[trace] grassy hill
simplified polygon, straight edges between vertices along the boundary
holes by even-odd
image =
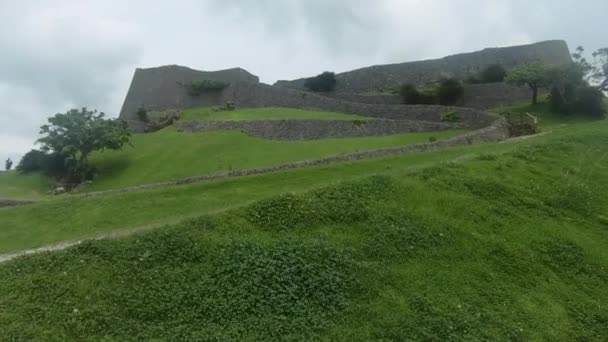
[[[354,162],[92,198],[59,198],[24,207],[0,209],[0,254],[68,240],[75,240],[113,232],[137,232],[130,237],[87,242],[64,251],[25,257],[0,265],[0,340],[192,340],[215,341],[244,340],[433,341],[508,340],[603,341],[608,334],[608,235],[608,187],[607,122],[555,117],[545,105],[510,107],[509,111],[529,111],[540,116],[545,135],[499,143],[457,147],[438,151]],[[127,159],[148,164],[150,174],[155,173],[151,152],[164,146],[151,144],[149,157],[137,159],[145,144],[138,141]],[[179,142],[176,132],[169,129],[143,138]],[[214,139],[202,134],[182,137],[201,140]],[[176,156],[174,160],[194,157],[195,153]],[[111,159],[101,154],[97,162]]]
[[[207,175],[236,170],[271,166],[295,161],[317,159],[328,156],[354,152],[428,142],[431,137],[440,140],[463,134],[462,130],[403,134],[387,136],[325,139],[306,141],[276,141],[257,138],[235,131],[224,131],[189,134],[177,132],[173,126],[155,133],[134,135],[131,142],[133,147],[126,146],[120,151],[108,151],[92,155],[91,162],[99,170],[99,176],[87,191],[106,190],[144,184],[169,181],[187,177]],[[208,108],[187,110],[181,120],[264,120],[287,119],[323,119],[358,120],[366,118],[345,114],[307,111],[283,108],[249,109],[227,112],[215,112]],[[0,198],[38,199],[48,191],[48,182],[43,176],[33,175],[24,177],[13,174],[7,177],[0,175]]]
[[[324,340],[362,341],[377,340],[519,340],[602,341],[608,334],[608,291],[608,237],[607,160],[605,151],[608,141],[606,122],[555,126],[551,134],[518,143],[477,146],[451,155],[454,160],[412,170],[406,156],[371,161],[146,192],[148,214],[178,193],[192,192],[192,199],[223,191],[224,207],[248,194],[254,199],[256,186],[263,199],[223,212],[204,216],[123,239],[89,242],[62,252],[23,258],[0,266],[0,339],[83,340],[181,339],[186,340]],[[105,202],[120,201],[120,196],[68,202],[75,205],[90,201],[90,207],[69,207],[83,214]],[[274,186],[297,193],[266,197]],[[122,203],[115,208],[115,215],[137,214]],[[28,208],[5,210],[25,221]],[[37,206],[40,213],[51,202]],[[346,174],[327,180],[324,176]],[[337,178],[351,181],[334,183]]]

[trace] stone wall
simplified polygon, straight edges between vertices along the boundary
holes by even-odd
[[[509,136],[508,124],[504,117],[500,117],[489,126],[457,137],[430,143],[410,145],[398,147],[389,148],[338,155],[314,160],[300,161],[261,168],[238,170],[211,175],[199,176],[186,178],[174,181],[148,184],[119,189],[100,191],[75,195],[72,197],[93,197],[137,191],[148,190],[194,183],[238,177],[278,172],[294,169],[326,165],[337,163],[376,158],[431,151],[460,146],[481,143],[488,143],[501,141],[507,139]]]
[[[189,84],[194,81],[209,80],[214,80],[228,83],[247,82],[254,84],[259,82],[259,78],[243,69],[237,68],[210,72],[200,71],[177,65],[159,67],[136,70],[120,113],[120,118],[127,121],[138,121],[137,110],[142,107],[149,111],[161,111],[169,109],[177,109],[217,105],[220,101],[223,91],[218,91],[207,93],[194,97],[189,95],[186,89],[177,83]]]
[[[376,105],[338,100],[312,93],[281,87],[241,82],[232,85],[224,90],[222,100],[235,102],[237,108],[266,107],[281,107],[316,110],[342,113],[394,120],[418,120],[439,122],[444,114],[448,112],[457,112],[463,123],[472,128],[487,127],[496,117],[477,109],[432,105]]]
[[[532,97],[532,92],[528,86],[516,86],[503,83],[490,83],[488,84],[465,85],[465,90],[463,100],[463,105],[467,107],[482,109],[486,109],[511,105],[518,102],[529,101]]]
[[[439,59],[404,63],[373,66],[337,74],[336,92],[357,93],[362,93],[374,91],[379,91],[405,83],[410,83],[420,85],[426,85],[435,81],[444,74],[463,79],[470,75],[478,72],[485,67],[492,64],[499,64],[508,67],[527,62],[539,60],[547,64],[565,64],[571,62],[570,52],[565,41],[555,40],[526,45],[500,48],[490,48],[475,52],[455,55]],[[304,79],[290,81],[279,81],[275,85],[298,89],[304,89]]]
[[[532,96],[531,90],[526,86],[520,86],[510,85],[506,83],[488,83],[484,84],[464,84],[464,95],[462,100],[457,106],[481,109],[486,109],[510,105],[520,102],[530,100]],[[385,105],[388,104],[402,104],[403,100],[400,95],[364,95],[344,93],[323,93],[322,95],[336,99],[354,102]]]
[[[416,132],[424,132],[463,128],[462,125],[433,122],[402,120],[355,120],[351,121],[347,120],[267,120],[265,121],[218,121],[186,122],[178,123],[178,130],[190,133],[224,130],[238,130],[259,138],[279,140],[307,140],[329,138],[336,138],[389,135]]]

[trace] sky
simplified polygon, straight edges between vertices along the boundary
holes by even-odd
[[[552,39],[565,39],[572,51],[580,44],[589,52],[608,45],[605,23],[608,6],[607,0],[458,0],[166,0],[97,1],[77,0],[0,0],[0,160],[11,158],[16,161],[34,146],[41,125],[53,114],[75,108],[86,107],[103,111],[111,118],[118,115],[135,68],[177,64],[201,70],[216,70],[240,66],[257,75],[265,83],[314,75],[326,70],[339,72],[376,64],[404,62],[478,50],[485,48],[523,44]]]

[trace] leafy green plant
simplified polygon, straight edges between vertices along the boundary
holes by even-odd
[[[201,80],[199,81],[194,81],[187,85],[185,85],[189,95],[195,97],[199,96],[204,93],[221,91],[230,84],[221,81],[213,80]]]
[[[436,90],[435,90],[438,103],[442,105],[452,105],[457,104],[461,100],[464,95],[464,88],[460,81],[456,79],[452,78],[441,79]]]
[[[443,122],[454,123],[460,121],[460,118],[457,112],[455,112],[451,111],[451,112],[444,113],[441,119]]]

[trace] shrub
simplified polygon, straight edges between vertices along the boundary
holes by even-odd
[[[308,90],[318,92],[328,92],[334,90],[337,81],[335,77],[335,73],[326,71],[319,75],[306,79],[304,85]]]
[[[417,89],[414,85],[410,84],[406,84],[401,87],[400,93],[402,97],[404,104],[414,105],[419,104],[424,104],[428,105],[437,103],[436,97],[433,91],[426,91],[422,92]]]
[[[432,137],[428,137],[430,138],[428,139],[430,143],[432,143],[438,140],[437,139],[437,138],[433,136],[430,136]]]
[[[443,115],[441,120],[444,122],[448,122],[452,123],[457,122],[460,120],[458,113],[454,112],[448,112],[444,114]]]
[[[451,105],[455,104],[463,98],[464,94],[464,88],[459,80],[451,78],[440,80],[440,84],[436,92],[438,103],[442,105]]]
[[[507,74],[506,69],[502,65],[498,64],[494,64],[487,67],[480,72],[479,76],[479,80],[483,83],[488,83],[503,82]]]
[[[6,171],[10,171],[11,170],[13,165],[13,161],[9,158],[5,161],[5,169]]]
[[[574,86],[568,83],[562,90],[557,87],[552,87],[549,98],[551,109],[554,112],[566,114],[582,113],[596,117],[603,117],[605,114],[605,110],[603,106],[604,94],[596,88],[591,86],[585,85]]]
[[[605,114],[605,110],[603,106],[604,96],[603,92],[596,88],[591,86],[582,86],[577,89],[576,94],[577,98],[574,110],[589,114],[593,116],[599,117],[603,117]]]
[[[140,107],[137,111],[136,113],[139,120],[143,122],[149,122],[149,119],[148,114],[146,109],[142,107]]]
[[[236,109],[234,102],[230,101],[226,101],[224,106],[224,110],[228,111],[232,111]]]
[[[33,172],[42,171],[47,163],[48,155],[45,153],[39,150],[32,149],[23,156],[16,168],[19,172],[24,173],[29,173]]]
[[[188,91],[189,95],[194,97],[199,96],[204,93],[209,92],[219,91],[227,87],[229,84],[221,81],[211,80],[201,80],[199,81],[194,81],[189,84],[185,86]]]

